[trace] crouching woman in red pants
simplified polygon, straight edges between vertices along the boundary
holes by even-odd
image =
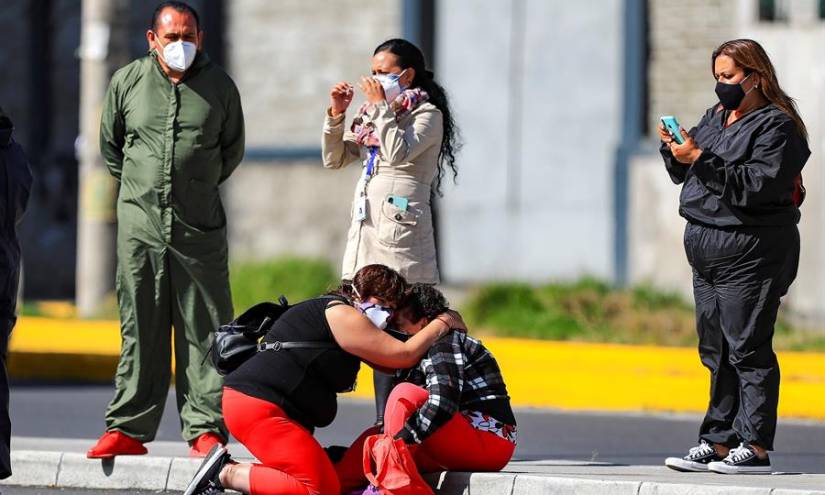
[[[336,393],[353,389],[361,360],[389,368],[404,368],[417,363],[435,340],[445,334],[452,325],[464,326],[456,313],[443,314],[411,339],[401,343],[381,330],[406,291],[406,282],[398,273],[382,265],[368,265],[357,272],[352,283],[353,297],[343,296],[311,299],[295,305],[277,320],[264,338],[265,342],[282,342],[282,349],[259,352],[226,377],[223,400],[223,412],[228,430],[259,460],[257,464],[233,463],[225,448],[219,445],[212,449],[185,491],[185,495],[206,495],[230,489],[255,495],[338,495],[340,487],[332,462],[312,434],[313,428],[329,425],[337,413]],[[285,347],[288,342],[304,344],[311,342],[325,345]]]
[[[461,331],[452,331],[434,344],[417,366],[405,372],[404,382],[395,387],[389,397],[385,412],[385,431],[409,443],[419,472],[447,471],[499,471],[511,460],[516,444],[516,422],[504,382],[496,360],[480,342]],[[422,284],[413,284],[394,319],[398,329],[415,337],[449,308],[444,296],[433,287]],[[363,443],[368,436],[377,433],[377,428],[369,428],[356,440],[335,467],[344,493],[366,485],[362,462]]]

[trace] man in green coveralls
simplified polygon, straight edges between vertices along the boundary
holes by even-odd
[[[106,432],[86,454],[90,459],[148,452],[143,444],[154,439],[167,396],[171,374],[171,333],[174,326],[177,401],[184,439],[191,444],[190,455],[203,457],[214,444],[226,442],[227,434],[221,412],[222,381],[206,356],[214,329],[233,318],[228,276],[225,216],[218,189],[240,163],[244,150],[244,123],[239,94],[231,78],[200,49],[203,36],[196,11],[182,2],[164,2],[154,11],[152,28],[146,34],[151,52],[114,73],[102,107],[100,147],[109,171],[120,183],[117,205],[117,287],[121,324],[122,348],[115,381],[116,393],[106,412]]]

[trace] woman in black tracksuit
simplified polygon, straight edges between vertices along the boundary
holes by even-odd
[[[672,181],[682,185],[679,213],[687,220],[684,242],[688,260],[692,267],[700,358],[711,373],[710,401],[699,435],[699,444],[681,458],[668,458],[665,465],[681,471],[710,471],[725,473],[771,472],[767,451],[772,450],[776,426],[780,372],[771,344],[780,300],[796,276],[799,257],[799,207],[804,195],[800,173],[809,156],[806,130],[794,103],[780,88],[773,66],[763,48],[756,41],[741,39],[723,43],[711,56],[719,103],[710,108],[691,132],[680,131],[685,143],[680,145],[660,126],[661,152]]]

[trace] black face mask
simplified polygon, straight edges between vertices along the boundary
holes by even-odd
[[[740,83],[726,84],[721,82],[717,82],[715,91],[724,109],[729,110],[734,110],[738,108],[747,94],[755,88],[751,88],[747,93],[742,89],[741,84],[751,76],[747,75]]]

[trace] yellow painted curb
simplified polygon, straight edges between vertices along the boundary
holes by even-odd
[[[709,372],[701,365],[696,349],[542,341],[487,337],[482,340],[496,357],[502,369],[514,405],[557,408],[575,410],[701,412],[706,409],[709,386]],[[23,317],[12,334],[10,346],[10,372],[15,379],[35,379],[112,380],[120,348],[119,326],[117,322],[69,320]],[[779,412],[781,416],[825,420],[825,353],[778,353],[782,375]],[[359,375],[359,388],[351,395],[363,398],[372,398],[372,378],[370,369],[364,365]]]

